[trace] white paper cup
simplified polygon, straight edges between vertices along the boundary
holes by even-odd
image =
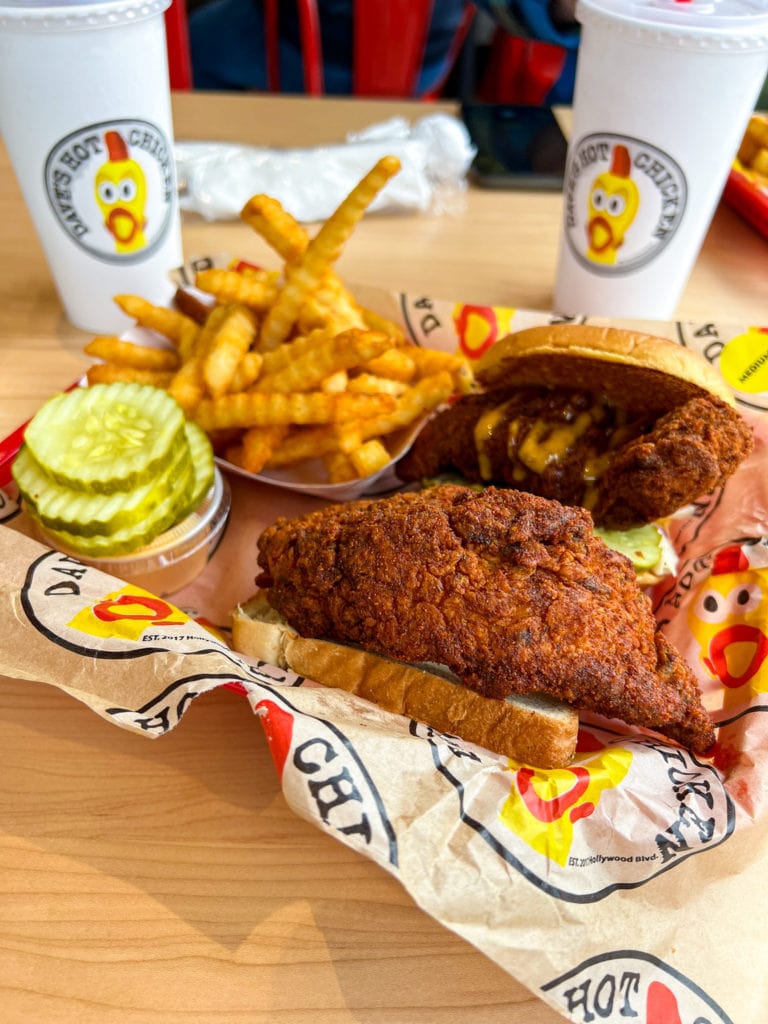
[[[559,313],[671,319],[699,251],[768,68],[768,8],[762,0],[636,0],[579,0],[577,14],[582,26],[573,109],[573,122],[564,186],[563,224],[553,306]]]
[[[117,293],[137,293],[156,303],[166,301],[172,292],[167,273],[183,263],[173,153],[173,138],[163,10],[170,0],[111,0],[77,3],[0,0],[0,130],[68,318],[79,328],[98,333],[120,332],[128,322],[111,299]]]

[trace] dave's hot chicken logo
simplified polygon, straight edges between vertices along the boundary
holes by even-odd
[[[129,262],[147,255],[163,240],[171,222],[174,182],[170,142],[157,126],[145,121],[125,119],[119,121],[90,125],[65,137],[51,149],[45,164],[45,187],[55,217],[74,243],[107,262]]]
[[[734,828],[734,806],[716,769],[684,749],[649,739],[638,742],[592,725],[580,729],[576,757],[567,768],[540,769],[508,759],[482,765],[484,755],[426,727],[416,726],[433,745],[435,762],[446,780],[456,787],[462,820],[513,871],[519,872],[527,881],[556,899],[583,903],[603,900],[617,889],[634,888],[727,840]]]
[[[656,147],[638,139],[609,133],[596,133],[584,137],[570,149],[564,187],[564,210],[566,238],[573,253],[580,262],[595,272],[606,275],[619,274],[637,269],[650,261],[671,239],[681,222],[687,199],[687,187],[683,172],[673,158]]]

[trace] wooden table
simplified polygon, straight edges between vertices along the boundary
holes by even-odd
[[[44,686],[3,679],[0,683],[0,1018],[4,1024],[226,1022],[341,1024],[446,1024],[476,1018],[490,1024],[553,1024],[561,1018],[479,953],[422,913],[397,882],[380,869],[295,817],[285,805],[261,730],[243,699],[227,691],[201,697],[178,729],[154,744],[115,728],[70,698]],[[339,265],[346,280],[395,288],[404,286],[440,297],[547,309],[550,303],[557,248],[560,196],[471,191],[461,217],[368,218],[359,226]],[[4,243],[0,252],[0,438],[34,412],[41,401],[77,377],[87,362],[80,349],[87,338],[64,320],[37,241],[3,150],[0,154],[0,215]],[[174,97],[178,138],[213,138],[278,146],[326,142],[400,111],[419,117],[430,109],[400,104],[193,94]],[[768,323],[765,241],[727,208],[719,209],[677,313],[682,317]],[[224,251],[256,259],[264,253],[251,231],[239,222],[210,224],[191,216],[184,223],[185,255]]]

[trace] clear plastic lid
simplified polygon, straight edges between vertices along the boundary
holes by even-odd
[[[768,2],[764,0],[578,0],[577,17],[582,24],[597,21],[619,22],[624,30],[640,34],[647,32],[673,37],[678,47],[733,49],[744,50],[768,48]]]
[[[152,17],[163,12],[170,4],[171,0],[0,0],[0,28],[26,29],[36,31],[78,29],[126,24]]]

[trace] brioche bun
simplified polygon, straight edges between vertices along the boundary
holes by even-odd
[[[474,372],[477,380],[486,390],[509,384],[563,387],[600,393],[631,413],[661,413],[701,395],[714,396],[733,407],[735,402],[732,392],[720,375],[702,356],[670,340],[626,329],[589,325],[553,324],[525,329],[511,334],[494,344],[480,360]]]

